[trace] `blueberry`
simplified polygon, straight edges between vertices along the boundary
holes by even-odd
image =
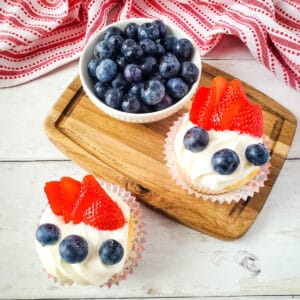
[[[143,50],[140,45],[136,44],[135,44],[131,46],[127,46],[126,49],[122,48],[123,50],[123,55],[129,63],[130,62],[136,62],[140,61],[143,57],[144,53]]]
[[[162,76],[158,70],[151,78],[151,79],[155,79],[160,81],[161,82],[165,85],[167,81],[167,79],[162,77]]]
[[[115,35],[119,35],[122,36],[123,34],[122,32],[118,27],[114,26],[109,26],[111,27],[107,28],[104,34],[104,40],[108,40],[111,36]]]
[[[129,93],[124,96],[123,101],[121,105],[123,111],[126,112],[131,113],[135,113],[139,112],[139,111],[141,107],[140,101],[140,97],[139,96],[135,94]]]
[[[119,35],[113,35],[108,39],[108,43],[113,46],[112,47],[112,48],[114,52],[118,51],[121,47],[124,41],[124,39]]]
[[[171,35],[167,35],[166,37],[162,39],[162,43],[161,43],[164,47],[166,52],[172,52],[174,47],[175,42],[177,41],[176,37],[175,37]]]
[[[131,23],[127,24],[124,30],[124,34],[127,39],[131,39],[136,40],[137,38],[137,34],[139,26],[138,24],[134,23]]]
[[[109,59],[106,59],[102,61],[96,69],[96,75],[99,81],[106,82],[111,82],[115,77],[117,73],[117,66],[115,62],[113,60]]]
[[[121,50],[120,51],[122,56],[125,56],[126,51],[127,53],[128,48],[130,48],[134,46],[135,44],[136,46],[136,42],[132,39],[126,39],[123,43],[121,47]]]
[[[183,61],[188,60],[191,56],[193,52],[194,49],[192,44],[189,40],[185,38],[181,38],[175,42],[173,48],[173,52],[179,59]]]
[[[263,144],[259,143],[260,144],[255,144],[249,145],[246,149],[245,154],[248,161],[252,163],[256,166],[260,166],[266,163],[269,159],[269,152],[265,146]]]
[[[88,64],[88,72],[90,76],[95,77],[96,77],[96,69],[100,62],[98,59],[92,59]]]
[[[113,108],[118,109],[121,107],[121,103],[123,98],[123,93],[122,89],[116,88],[110,88],[105,94],[105,103],[109,106]]]
[[[120,262],[124,255],[124,249],[120,243],[115,240],[111,239],[104,241],[101,245],[99,251],[99,255],[103,263],[109,265],[113,265],[119,262]]]
[[[156,51],[155,55],[160,58],[161,57],[165,54],[165,49],[162,45],[158,43],[157,45],[156,43]]]
[[[61,257],[65,262],[70,264],[79,263],[81,262],[87,257],[88,253],[88,245],[85,239],[80,236],[76,235],[69,235],[62,240],[59,245],[59,252]]]
[[[130,89],[129,88],[129,93],[137,95],[140,95],[142,84],[143,83],[140,83],[132,85]]]
[[[141,105],[141,107],[139,113],[149,113],[153,112],[153,106],[149,106],[142,102]]]
[[[223,149],[218,151],[213,154],[211,161],[212,166],[214,170],[218,173],[222,175],[227,175],[231,174],[236,170],[239,165],[240,161],[238,155],[234,151],[230,149],[225,148]]]
[[[142,49],[143,49],[144,55],[148,55],[152,56],[156,54],[156,48],[157,50],[156,44],[153,40],[147,39],[143,39],[145,40],[141,40],[139,44]]]
[[[176,77],[169,80],[168,80],[167,84],[167,88],[170,94],[177,99],[181,99],[183,97],[188,93],[189,89],[188,85],[180,78],[176,78]]]
[[[156,72],[158,68],[158,64],[156,59],[154,57],[150,56],[144,59],[141,65],[141,70],[142,68],[143,74],[144,76],[148,76]]]
[[[130,83],[137,83],[142,81],[142,71],[141,67],[135,64],[129,64],[125,67],[124,72],[124,78]]]
[[[155,20],[151,23],[158,27],[159,33],[159,38],[164,38],[166,36],[167,32],[167,29],[166,25],[162,22],[164,21],[159,20]]]
[[[59,233],[59,228],[55,225],[50,223],[46,223],[39,226],[36,231],[36,238],[41,245],[43,246],[48,245],[52,245],[56,243],[58,241],[60,232]]]
[[[173,106],[173,100],[171,96],[166,93],[160,102],[158,103],[154,106],[155,110],[155,111],[159,111],[171,106],[172,104]]]
[[[169,54],[165,54],[161,59],[159,67],[160,74],[165,78],[170,78],[175,77],[178,73],[180,69],[180,64],[178,60],[175,55]]]
[[[160,102],[163,98],[165,94],[165,88],[163,84],[158,80],[150,80],[146,82],[145,82],[142,87],[141,90],[141,97],[144,102],[149,105],[154,105]]]
[[[123,90],[123,91],[127,91],[128,90],[130,86],[128,82],[125,79],[122,73],[118,73],[113,81],[112,80],[111,86],[114,88],[119,88]]]
[[[209,136],[207,131],[200,127],[197,126],[193,127],[188,130],[187,131],[184,136],[183,143],[186,149],[190,151],[195,153],[200,152],[204,150],[208,144],[209,140]]]
[[[102,101],[104,101],[105,97],[105,94],[109,87],[110,86],[106,83],[98,81],[99,82],[96,82],[93,88],[94,94],[95,92],[96,97]]]
[[[119,70],[123,70],[127,64],[127,62],[126,58],[122,56],[118,56],[116,59],[116,63],[117,65]]]
[[[186,82],[190,84],[194,83],[197,79],[199,74],[199,70],[197,66],[193,63],[188,61],[184,61],[186,62],[183,62],[181,68],[180,75],[184,80]]]
[[[138,38],[141,40],[146,39],[157,40],[159,37],[159,31],[158,27],[154,24],[150,23],[143,23],[138,29]]]
[[[103,41],[98,42],[95,47],[94,50],[94,56],[99,60],[103,60],[108,58],[112,58],[113,56],[113,49],[111,45],[106,41],[102,40]]]

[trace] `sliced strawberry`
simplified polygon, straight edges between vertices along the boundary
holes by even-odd
[[[261,137],[263,134],[263,118],[261,106],[259,104],[255,104],[247,103],[240,109],[239,113],[234,116],[231,123],[230,130],[234,130],[238,131],[242,133],[249,134],[254,136]]]
[[[83,222],[96,228],[100,230],[113,230],[117,229],[121,227],[125,224],[125,219],[122,211],[117,204],[117,203],[110,199],[107,194],[99,195],[99,196],[95,202],[84,212],[83,217]]]
[[[201,126],[201,124],[199,124],[199,120],[202,120],[203,118],[202,114],[204,114],[206,105],[207,105],[208,96],[210,92],[211,88],[207,87],[200,87],[197,91],[194,97],[189,114],[189,120],[193,123],[198,125]]]
[[[62,177],[60,181],[61,185],[62,192],[63,198],[63,214],[65,222],[67,223],[71,221],[71,214],[75,205],[77,202],[79,197],[79,193],[81,188],[81,183],[78,181],[72,178],[68,177]]]
[[[236,115],[244,104],[248,103],[248,102],[242,83],[238,79],[234,79],[229,83],[225,92],[222,98],[218,103],[211,115],[209,120],[210,124],[210,127],[216,130],[224,130],[229,128],[234,115]]]
[[[51,181],[46,183],[44,187],[44,190],[47,196],[48,200],[48,202],[54,214],[58,215],[62,215],[63,213],[63,200],[60,182],[58,181]]]

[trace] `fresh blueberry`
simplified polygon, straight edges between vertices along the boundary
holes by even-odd
[[[137,83],[142,81],[142,71],[141,67],[135,64],[129,64],[125,67],[124,72],[124,78],[130,83]]]
[[[246,148],[245,154],[248,161],[252,163],[256,166],[260,166],[266,163],[269,159],[270,155],[269,156],[269,152],[267,149],[263,144],[259,143],[258,144],[254,144],[250,145]]]
[[[141,107],[139,113],[149,113],[153,112],[153,106],[146,105],[146,104],[142,102],[141,105]]]
[[[102,40],[103,41],[98,42],[95,47],[94,50],[94,56],[99,60],[103,60],[108,58],[112,58],[113,56],[113,49],[111,45],[106,41]]]
[[[137,34],[139,26],[138,24],[134,23],[131,23],[127,24],[124,30],[124,34],[127,39],[131,39],[136,40],[137,38]]]
[[[166,54],[161,58],[159,68],[160,74],[165,78],[170,78],[175,77],[178,73],[180,69],[180,64],[176,56],[169,53],[170,54]]]
[[[175,37],[171,35],[167,35],[166,37],[162,39],[162,43],[161,43],[164,47],[166,52],[172,52],[176,41],[177,41],[176,37]]]
[[[129,88],[129,93],[137,95],[140,95],[141,90],[142,86],[142,83],[140,83],[132,85],[130,89]]]
[[[122,89],[116,88],[110,88],[105,94],[105,99],[104,99],[106,104],[111,107],[116,109],[120,109],[122,100],[123,98],[123,93]]]
[[[158,111],[162,110],[173,105],[173,100],[171,96],[166,93],[160,102],[155,105],[155,110]]]
[[[178,39],[174,44],[173,49],[173,53],[182,61],[188,60],[191,56],[193,52],[194,49],[192,44],[189,40],[185,38],[180,38],[182,39]]]
[[[157,45],[156,43],[156,54],[155,54],[158,58],[162,57],[165,53],[165,49],[162,45],[158,43]]]
[[[58,241],[59,237],[60,234],[59,229],[56,225],[50,223],[46,223],[39,226],[36,231],[36,238],[41,245],[43,246],[48,245],[52,245],[56,243]]]
[[[100,62],[98,59],[92,59],[88,64],[88,72],[90,76],[95,77],[96,77],[96,69]]]
[[[138,38],[141,40],[146,39],[157,40],[159,37],[159,31],[158,27],[154,24],[150,23],[143,23],[138,29]]]
[[[236,170],[239,165],[240,161],[238,155],[234,151],[230,149],[225,148],[223,149],[218,151],[213,154],[211,161],[212,166],[214,170],[218,173],[222,175],[227,175],[231,174]]]
[[[88,244],[85,239],[80,236],[76,235],[69,235],[62,240],[59,245],[59,252],[61,257],[65,262],[70,264],[79,263],[81,262],[87,257],[88,253]]]
[[[146,82],[145,82],[142,87],[141,90],[141,97],[144,102],[149,105],[154,105],[160,102],[163,98],[165,94],[165,88],[163,84],[158,80],[150,80]]]
[[[124,41],[124,39],[119,35],[112,35],[108,40],[108,44],[112,45],[113,52],[117,52],[121,47]]]
[[[125,56],[125,54],[128,50],[128,48],[132,48],[135,44],[136,46],[136,42],[132,39],[126,39],[123,43],[121,47],[121,50],[120,51],[122,56]]]
[[[125,57],[122,56],[118,56],[116,59],[116,63],[119,69],[120,70],[122,71],[125,67],[127,65],[127,61]]]
[[[147,56],[143,61],[141,65],[141,68],[143,72],[143,75],[147,77],[154,73],[158,70],[158,64],[156,59],[152,56]]]
[[[183,62],[181,68],[180,75],[184,80],[186,82],[190,84],[194,83],[197,79],[199,74],[199,70],[197,66],[193,63],[188,61],[184,61],[186,62]]]
[[[137,95],[131,93],[124,95],[123,101],[121,105],[122,110],[125,112],[131,113],[135,113],[139,112],[139,111],[141,107],[140,101],[140,97]]]
[[[148,56],[148,55],[152,56],[156,54],[156,44],[153,40],[147,39],[142,39],[139,44],[142,49],[143,49],[144,55]]]
[[[197,126],[193,127],[188,130],[187,131],[184,136],[183,143],[186,149],[190,151],[195,153],[200,152],[204,150],[208,144],[209,140],[209,136],[207,131],[200,127]]]
[[[123,34],[122,32],[118,27],[114,26],[109,26],[111,27],[107,28],[104,34],[104,40],[108,40],[111,36],[115,35],[119,35],[122,36]]]
[[[98,81],[99,82],[96,82],[93,88],[94,94],[95,92],[96,97],[102,101],[104,101],[105,97],[105,93],[106,93],[109,87],[110,86],[106,83]]]
[[[120,262],[124,255],[124,249],[120,243],[115,240],[111,239],[104,241],[101,245],[99,251],[99,255],[101,260],[104,264],[111,265],[118,264],[116,263]]]
[[[177,99],[181,99],[183,97],[188,93],[189,89],[188,85],[180,78],[178,78],[174,77],[176,78],[171,78],[167,83],[167,88],[169,92],[173,97]]]
[[[106,82],[111,82],[115,77],[117,73],[117,66],[115,62],[113,60],[109,59],[106,59],[102,61],[96,69],[96,76],[99,81]]]
[[[151,23],[158,27],[159,33],[159,38],[161,38],[161,39],[165,37],[167,33],[167,28],[165,24],[164,25],[163,21],[159,20],[155,20]]]
[[[130,86],[128,82],[125,79],[122,73],[118,73],[113,81],[112,80],[111,86],[114,88],[119,88],[123,90],[123,91],[127,91],[128,90]]]
[[[143,50],[140,45],[136,44],[129,46],[124,50],[123,48],[123,54],[127,61],[130,62],[138,62],[142,59],[144,54]]]

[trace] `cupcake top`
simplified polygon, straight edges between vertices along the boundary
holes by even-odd
[[[262,143],[263,129],[263,117],[260,105],[251,103],[248,99],[241,83],[237,78],[230,82],[219,76],[213,79],[211,87],[200,87],[195,96],[189,113],[185,116],[176,136],[174,142],[174,148],[179,168],[185,175],[192,186],[199,187],[212,193],[226,192],[228,190],[238,182],[259,171],[259,167],[267,162],[269,158],[269,152]]]
[[[122,270],[126,259],[130,213],[130,207],[115,193],[106,191],[96,180],[92,175],[86,175],[81,182],[65,176],[59,181],[46,182],[45,191],[49,204],[44,211],[39,221],[39,226],[36,231],[36,249],[45,270],[51,275],[55,277],[62,283],[72,283],[102,285],[115,274]]]

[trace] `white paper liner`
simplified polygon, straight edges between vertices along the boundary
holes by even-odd
[[[105,182],[102,180],[98,180],[100,184],[104,187],[106,191],[111,192],[117,194],[123,201],[127,203],[130,208],[130,217],[133,218],[134,224],[134,233],[131,250],[127,256],[124,265],[123,269],[118,273],[114,274],[109,280],[100,286],[101,287],[106,286],[110,288],[113,285],[119,285],[119,281],[126,280],[129,274],[133,273],[134,267],[137,267],[139,262],[142,257],[142,252],[144,251],[145,235],[145,227],[143,219],[143,215],[142,210],[139,203],[137,202],[135,197],[131,195],[131,193],[127,191],[123,188],[117,185]],[[76,282],[64,283],[60,282],[57,278],[48,273],[45,269],[43,269],[47,274],[50,279],[63,285],[72,285]]]
[[[226,192],[218,194],[206,194],[195,190],[184,181],[181,175],[176,159],[174,148],[174,140],[177,133],[181,125],[186,114],[178,118],[178,120],[174,122],[169,131],[165,140],[164,150],[164,154],[169,173],[179,186],[181,186],[183,190],[186,190],[189,195],[193,195],[197,198],[200,198],[204,200],[208,200],[212,202],[227,203],[233,202],[238,202],[242,200],[246,201],[248,198],[253,196],[264,184],[268,177],[270,166],[270,162],[268,162],[264,165],[260,167],[260,171],[251,181],[244,185],[236,189]],[[264,143],[266,146],[266,140],[264,139]]]

